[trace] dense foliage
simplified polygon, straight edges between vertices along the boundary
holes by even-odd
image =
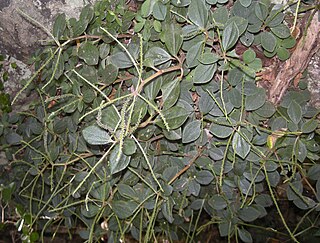
[[[30,105],[30,111],[3,113],[0,122],[0,140],[7,157],[11,162],[11,174],[15,183],[6,189],[7,198],[14,196],[18,209],[17,226],[27,240],[33,241],[45,234],[63,228],[81,227],[79,234],[90,242],[100,239],[102,235],[108,235],[110,242],[117,242],[129,233],[137,240],[147,242],[162,238],[172,241],[179,239],[191,242],[210,225],[217,225],[221,237],[240,239],[244,242],[253,242],[253,237],[248,230],[255,220],[266,216],[270,207],[275,206],[288,238],[298,242],[307,215],[293,229],[286,221],[278,204],[278,199],[288,198],[298,209],[306,211],[306,215],[319,210],[320,187],[319,145],[315,139],[318,111],[308,105],[309,94],[306,88],[290,90],[277,108],[266,99],[266,89],[257,86],[257,74],[264,67],[261,57],[287,59],[290,55],[289,49],[296,45],[282,11],[286,8],[267,1],[240,0],[233,2],[224,0],[147,0],[128,7],[123,0],[113,1],[104,0],[82,10],[79,20],[66,18],[64,14],[58,16],[53,26],[52,39],[33,58],[36,72],[20,92],[28,92],[36,97]],[[280,185],[286,192],[281,194],[276,190]],[[199,220],[205,213],[207,220]],[[316,219],[312,227],[320,224]]]

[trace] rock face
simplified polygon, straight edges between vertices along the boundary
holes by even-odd
[[[46,28],[47,28],[50,32],[56,15],[60,13],[65,13],[69,17],[78,17],[83,7],[87,4],[92,4],[98,0],[0,0],[0,54],[7,56],[3,64],[3,72],[5,71],[9,73],[9,79],[4,84],[5,92],[10,94],[12,99],[22,87],[20,84],[22,79],[28,79],[33,71],[31,67],[27,64],[27,61],[40,46],[40,41],[49,38],[44,30],[44,29],[23,15],[23,13],[35,20]],[[26,96],[25,91],[19,98],[14,107],[17,110],[24,110],[24,104],[28,104],[28,99],[33,99]],[[17,68],[13,70],[10,66],[10,62],[17,64]]]
[[[58,13],[65,13],[69,17],[78,17],[82,7],[87,4],[96,2],[96,0],[17,0],[0,0],[0,53],[10,55],[8,56],[13,56],[19,60],[26,61],[39,46],[39,40],[48,38],[47,37],[44,31],[25,17],[19,12],[20,10],[40,23],[50,30],[51,30],[51,26],[55,17]]]
[[[310,100],[311,105],[312,105],[317,108],[320,109],[320,49],[312,58],[309,64],[308,69],[307,79],[308,83],[308,88],[311,93],[311,102]]]

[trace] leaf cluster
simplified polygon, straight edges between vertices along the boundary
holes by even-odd
[[[287,186],[286,197],[302,210],[317,211],[320,198],[318,165],[319,147],[315,139],[318,111],[308,105],[309,95],[307,90],[290,90],[277,108],[266,99],[266,90],[256,86],[256,73],[262,70],[262,62],[255,50],[259,50],[267,57],[278,56],[282,61],[289,57],[288,49],[294,46],[295,41],[284,21],[283,9],[266,1],[239,0],[229,7],[226,0],[161,0],[145,0],[136,12],[126,7],[124,1],[101,1],[92,6],[86,6],[78,19],[67,19],[64,13],[58,16],[53,26],[52,39],[33,59],[37,71],[21,91],[38,92],[39,102],[28,111],[4,115],[1,119],[0,142],[6,145],[6,155],[13,163],[18,191],[17,196],[32,217],[27,226],[43,233],[52,225],[63,225],[69,228],[76,227],[81,222],[85,227],[79,235],[90,242],[108,233],[110,242],[122,240],[128,232],[137,240],[148,242],[161,236],[171,241],[184,237],[187,242],[192,242],[200,232],[210,225],[217,225],[221,237],[238,238],[245,242],[254,242],[247,228],[254,221],[267,215],[269,206],[275,206],[290,238],[295,241],[300,228],[290,230],[279,208],[275,189],[282,184]],[[242,55],[235,51],[240,44],[247,48]],[[209,221],[201,222],[200,215],[205,212],[209,217]],[[306,183],[313,193],[307,194]],[[40,220],[45,216],[48,220]]]

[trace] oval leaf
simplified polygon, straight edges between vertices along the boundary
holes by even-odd
[[[237,26],[233,21],[232,23],[228,24],[223,31],[222,42],[222,46],[225,51],[229,50],[231,48],[235,45],[238,40],[239,36],[239,30]]]
[[[294,99],[290,104],[287,110],[288,115],[291,120],[296,124],[298,124],[302,117],[302,112],[301,107]]]
[[[102,128],[92,125],[93,126],[86,127],[82,132],[84,138],[89,144],[94,145],[102,145],[107,144],[113,142],[113,141],[107,131],[102,129]]]
[[[185,143],[189,143],[194,141],[200,136],[201,132],[201,122],[197,120],[191,122],[186,125],[183,131],[182,138],[182,142]]]
[[[99,60],[99,50],[96,46],[89,42],[85,42],[80,45],[78,53],[78,56],[82,59],[89,65],[97,65]]]
[[[247,156],[250,151],[251,147],[249,143],[237,132],[234,135],[232,142],[232,146],[237,155],[238,155],[243,159]]]
[[[264,32],[262,33],[261,34],[261,44],[264,49],[269,52],[273,52],[275,49],[277,40],[276,39],[274,35],[269,32]]]

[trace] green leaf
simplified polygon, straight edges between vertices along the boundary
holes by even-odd
[[[162,92],[163,102],[163,108],[166,109],[167,109],[173,106],[177,101],[180,95],[180,82],[178,78],[171,82],[167,83],[161,88]]]
[[[199,98],[199,109],[202,114],[206,114],[210,112],[213,108],[215,104],[215,103],[211,96],[206,92],[201,92]]]
[[[172,212],[174,204],[174,202],[172,198],[173,197],[169,197],[162,205],[161,210],[162,208],[161,213],[162,211],[163,215],[170,224],[174,221],[173,213]]]
[[[110,185],[109,183],[105,183],[99,182],[94,184],[91,191],[90,190],[90,195],[96,199],[103,201],[104,200],[108,199],[110,191]]]
[[[254,39],[254,35],[251,33],[247,31],[240,37],[240,39],[241,43],[247,47],[251,46],[252,42],[253,44]]]
[[[59,14],[56,18],[53,26],[53,30],[52,32],[54,37],[57,37],[55,38],[60,39],[64,32],[66,28],[66,17],[65,13],[61,13],[63,14]]]
[[[269,52],[273,52],[275,49],[277,41],[274,35],[269,32],[265,32],[261,33],[261,44],[264,49]]]
[[[141,6],[141,13],[142,17],[146,18],[147,17],[152,13],[154,5],[157,2],[154,0],[146,0]]]
[[[291,183],[290,184],[287,188],[287,196],[289,200],[294,200],[300,197],[301,196],[302,196],[303,189],[303,185],[301,181],[299,180],[297,181],[295,181]]]
[[[284,39],[290,37],[291,33],[290,34],[290,30],[285,24],[281,24],[275,27],[271,28],[271,31],[278,37],[282,39]]]
[[[99,60],[99,50],[96,46],[89,42],[84,42],[83,44],[82,42],[79,48],[78,53],[79,58],[83,59],[88,65],[97,65]]]
[[[99,55],[101,59],[103,59],[107,57],[109,55],[110,51],[110,45],[106,43],[101,43],[103,44],[99,45]]]
[[[120,117],[115,107],[113,106],[109,106],[102,110],[101,118],[101,122],[104,126],[113,131],[117,126],[120,121]]]
[[[106,145],[104,144],[112,143],[113,141],[107,131],[104,130],[99,127],[93,125],[85,128],[82,132],[84,138],[89,144],[94,145]]]
[[[286,48],[280,47],[278,48],[277,49],[277,55],[281,61],[285,61],[285,60],[289,59],[290,55],[290,53]]]
[[[111,203],[111,207],[113,211],[117,216],[120,219],[125,219],[131,216],[134,212],[138,205],[136,202],[127,200],[126,201],[120,200],[112,200]]]
[[[201,132],[201,122],[197,120],[196,120],[189,123],[184,127],[182,137],[182,143],[189,143],[194,141],[200,136]]]
[[[240,219],[241,219],[246,222],[251,222],[255,220],[260,216],[260,212],[252,206],[248,206],[239,210],[239,215]]]
[[[242,98],[241,94],[239,90],[235,88],[231,89],[228,93],[227,92],[229,100],[233,106],[237,108],[241,107],[242,103]]]
[[[147,140],[151,138],[153,136],[156,129],[156,126],[150,125],[146,127],[139,130],[138,133],[138,138],[142,140]]]
[[[160,1],[156,1],[153,7],[153,14],[154,18],[161,21],[165,19],[167,13],[167,9],[166,5],[165,5],[161,2]]]
[[[272,131],[281,130],[285,128],[287,128],[287,121],[282,117],[278,117],[274,119],[271,125],[271,129]]]
[[[195,176],[195,179],[199,184],[204,185],[209,185],[214,178],[214,177],[210,171],[206,170],[200,170],[202,171],[198,171]]]
[[[235,45],[238,40],[239,36],[239,30],[237,26],[233,21],[232,23],[228,24],[223,31],[222,35],[222,46],[224,50],[224,51],[228,51],[230,49]]]
[[[93,218],[99,211],[100,207],[99,207],[96,205],[92,203],[87,203],[86,206],[81,206],[81,213],[84,217],[89,218]]]
[[[313,180],[320,180],[320,164],[315,164],[313,165],[309,168],[307,176],[309,176],[307,177]]]
[[[283,40],[282,39],[281,46],[288,49],[292,48],[296,45],[296,41],[295,38],[294,38],[291,36],[287,38]]]
[[[95,92],[91,89],[85,89],[83,92],[83,101],[86,103],[91,103],[96,97],[96,96]]]
[[[208,65],[209,64],[213,64],[217,62],[220,58],[219,56],[213,53],[205,52],[207,53],[202,54],[199,60],[202,64]]]
[[[212,16],[215,24],[219,26],[224,26],[224,24],[228,21],[229,13],[228,9],[224,6],[222,7],[218,7],[214,12],[213,10]]]
[[[230,221],[228,220],[227,222],[225,221],[220,222],[218,225],[218,226],[220,237],[225,237],[229,235],[231,235],[232,231],[231,227],[235,227],[234,226],[230,226]]]
[[[54,77],[55,79],[59,79],[63,74],[65,70],[64,61],[63,57],[61,55],[58,59],[58,56],[57,56],[54,61],[53,67],[52,68],[54,73]]]
[[[283,13],[277,9],[273,10],[272,10],[267,18],[265,22],[267,26],[271,28],[274,27],[275,27],[282,23],[284,19],[284,13]]]
[[[109,61],[115,66],[120,69],[128,68],[132,66],[133,66],[133,64],[131,60],[126,52],[125,52],[120,51],[108,57],[107,60]]]
[[[310,133],[314,131],[317,127],[318,126],[318,122],[316,120],[312,119],[310,120],[306,121],[308,122],[303,123],[301,127],[301,131],[304,133]]]
[[[248,20],[244,18],[238,16],[234,16],[230,18],[229,18],[226,24],[227,25],[231,24],[232,22],[235,23],[235,24],[238,28],[239,32],[239,36],[241,36],[246,30],[248,26]]]
[[[145,56],[145,60],[146,66],[156,66],[165,63],[171,59],[171,56],[163,49],[159,47],[152,47],[146,52]]]
[[[13,192],[14,192],[15,188],[15,184],[13,182],[11,183],[7,186],[4,187],[6,188],[2,188],[0,187],[1,191],[2,189],[1,194],[2,198],[0,198],[4,201],[2,202],[9,203],[11,201]]]
[[[111,174],[115,174],[123,170],[129,165],[131,157],[126,155],[120,151],[119,145],[116,145],[111,152],[109,159],[110,168]]]
[[[5,136],[6,140],[9,145],[19,145],[23,139],[21,136],[14,132],[11,132],[9,133]]]
[[[162,77],[159,77],[150,82],[144,87],[144,91],[149,100],[154,100],[159,93],[160,90],[163,82],[161,81],[163,81]],[[145,105],[143,102],[143,106],[145,107]]]
[[[163,28],[164,40],[166,46],[168,50],[171,55],[176,56],[182,45],[183,41],[182,34],[182,30],[180,25],[172,23],[165,23]]]
[[[220,97],[218,97],[219,95],[218,93],[216,96],[216,103],[214,107],[210,112],[209,114],[213,116],[225,116],[223,115],[228,114],[233,110],[234,106],[229,101],[224,103],[222,102]],[[219,104],[220,104],[220,106],[216,105]]]
[[[134,140],[130,138],[126,138],[124,141],[123,148],[123,152],[124,154],[130,156],[128,155],[132,155],[136,152],[137,148],[136,144]]]
[[[232,142],[232,146],[236,154],[240,156],[242,159],[246,159],[245,158],[248,154],[250,152],[251,146],[239,133],[240,132],[236,132],[233,137]]]
[[[306,210],[310,208],[312,208],[316,206],[317,205],[315,201],[312,199],[308,197],[304,196],[301,197],[303,198],[296,198],[293,202],[299,209]]]
[[[162,29],[161,22],[157,20],[154,20],[153,22],[153,26],[155,30],[155,31],[160,33]]]
[[[235,86],[240,83],[241,83],[242,79],[243,79],[244,73],[238,68],[234,68],[230,70],[228,74],[228,81],[230,85]]]
[[[38,232],[32,232],[30,235],[30,239],[29,237],[30,242],[37,242],[40,237]]]
[[[175,106],[170,108],[169,109],[162,112],[162,113],[166,120],[170,128],[170,130],[179,128],[186,120],[189,114],[190,113],[183,108],[178,106]],[[158,117],[156,121],[156,124],[162,128],[165,128],[164,124],[160,117]]]
[[[180,127],[177,129],[168,131],[165,129],[164,128],[163,133],[166,139],[167,138],[169,140],[178,140],[182,138],[182,136],[181,127]]]
[[[170,167],[165,168],[164,172],[163,170],[162,178],[167,182],[168,182],[179,172],[179,168],[177,166],[174,166]]]
[[[244,52],[242,56],[243,57],[243,61],[247,64],[248,64],[254,61],[256,57],[256,53],[250,48]]]
[[[82,20],[76,21],[76,19],[72,18],[69,20],[69,24],[66,26],[70,29],[70,33],[72,37],[76,37],[79,36],[84,33],[87,28],[88,24],[88,21],[84,19]]]
[[[48,147],[49,153],[49,157],[51,161],[55,161],[58,158],[59,154],[60,150],[59,152],[59,146],[55,146],[58,145],[54,142],[51,142]]]
[[[82,239],[87,240],[89,239],[90,234],[90,230],[80,230],[79,233],[79,235]]]
[[[117,79],[118,75],[118,69],[115,65],[111,64],[107,64],[104,68],[99,68],[98,73],[98,74],[100,78],[104,84],[109,85],[111,84]]]
[[[275,112],[276,111],[275,106],[270,102],[268,101],[264,103],[264,105],[259,108],[255,110],[255,114],[256,112],[259,116],[267,118],[273,117],[272,116]]]
[[[233,128],[229,126],[220,125],[218,124],[212,123],[210,127],[210,132],[215,136],[219,138],[225,138],[229,137],[232,133],[233,132]],[[223,122],[228,122],[224,119],[226,118],[219,118],[218,121]]]
[[[208,9],[206,8],[205,1],[203,0],[199,0],[195,1],[191,1],[191,3],[188,8],[188,16],[191,21],[196,25],[204,29],[206,27],[208,19]]]
[[[287,110],[288,115],[291,120],[296,124],[298,124],[300,121],[302,117],[302,112],[301,107],[294,99],[290,104]]]
[[[195,196],[195,197],[199,197],[198,196],[200,192],[200,185],[197,181],[193,180],[189,180],[188,187],[188,193],[189,193]]]
[[[214,147],[209,150],[209,154],[210,158],[216,161],[223,159],[224,155],[224,153],[222,149],[215,147]]]
[[[98,81],[97,69],[93,66],[85,65],[83,65],[82,69],[80,71],[80,75],[84,78],[90,82],[94,84],[96,84]],[[83,83],[85,82],[81,79],[83,78],[77,77],[81,80],[79,81]],[[88,87],[86,83],[85,87]]]
[[[252,0],[240,0],[240,2],[242,6],[247,8],[248,7],[251,5]]]
[[[269,12],[268,10],[268,6],[267,6],[262,2],[257,2],[257,4],[255,6],[255,15],[262,21],[264,21],[267,17]]]
[[[273,205],[273,202],[271,196],[268,194],[261,194],[257,196],[256,195],[255,202],[259,205],[265,207],[269,207]]]
[[[265,89],[261,88],[258,88],[255,93],[251,94],[252,95],[247,95],[245,99],[245,109],[248,111],[256,110],[261,107],[265,104],[266,93]]]
[[[91,4],[89,4],[85,6],[82,10],[80,14],[79,20],[85,22],[87,26],[90,23],[94,16],[94,12],[90,5]]]
[[[179,7],[184,7],[188,6],[191,2],[191,0],[171,0],[171,2],[174,6]]]
[[[182,27],[183,38],[184,40],[188,40],[193,38],[199,34],[200,30],[201,29],[197,26],[193,25],[186,25]]]
[[[216,64],[212,65],[205,65],[200,63],[195,69],[194,71],[193,82],[196,84],[201,84],[209,82],[213,77],[213,76],[217,69],[217,65]]]
[[[295,149],[295,154],[298,159],[298,161],[303,162],[304,162],[307,156],[308,151],[307,150],[306,145],[299,139]]]
[[[242,241],[246,243],[252,243],[253,241],[252,237],[250,233],[251,232],[249,232],[243,228],[238,228],[238,230],[239,236]]]
[[[216,210],[221,210],[227,207],[228,203],[226,201],[221,195],[215,194],[217,195],[212,196],[208,201],[209,205]]]
[[[189,68],[192,68],[198,65],[199,64],[199,60],[198,59],[200,56],[202,51],[203,43],[202,41],[201,41],[192,46],[188,51],[186,57],[186,63]]]
[[[118,184],[117,187],[118,190],[121,195],[122,196],[126,198],[136,200],[134,201],[138,200],[139,197],[137,193],[133,188],[126,184]]]

